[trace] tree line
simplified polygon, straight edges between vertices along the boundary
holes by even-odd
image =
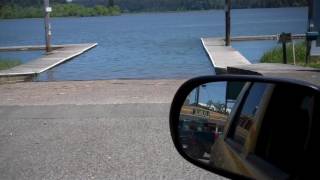
[[[120,14],[120,8],[122,12],[134,12],[157,11],[172,11],[195,10],[220,9],[224,8],[225,0],[73,0],[71,4],[64,0],[50,0],[50,2],[53,7],[53,16],[90,16]],[[38,17],[42,15],[43,0],[0,0],[0,18]],[[232,0],[232,8],[258,8],[281,7],[302,6],[306,6],[308,0]]]
[[[75,16],[79,17],[96,16],[118,15],[122,12],[118,6],[107,6],[101,5],[89,6],[85,6],[80,4],[70,3],[59,3],[59,1],[51,2],[52,11],[51,16],[54,17],[60,17]],[[14,3],[1,4],[0,9],[0,19],[26,18],[38,18],[44,16],[43,3],[37,0],[33,5],[26,3],[27,1],[20,4],[16,2]],[[11,0],[14,1],[16,0]]]
[[[186,10],[196,10],[219,9],[223,9],[225,5],[225,0],[138,0],[134,1],[130,0],[115,0],[115,4],[121,7],[121,9],[127,11],[131,12],[148,11],[165,11]],[[232,0],[232,8],[263,8],[278,7],[307,6],[307,0]],[[79,0],[85,2],[89,0]]]
[[[208,9],[223,8],[225,0],[72,0],[72,2],[78,4],[93,7],[91,6],[101,5],[110,7],[116,5],[123,9],[130,11],[143,11],[151,9],[175,10],[180,8],[185,9]],[[292,6],[303,6],[307,5],[307,0],[232,0],[232,8],[260,8]],[[25,7],[28,6],[33,6],[37,7],[43,5],[43,0],[0,0],[0,7],[6,5],[10,4],[14,4]],[[62,4],[67,3],[67,0],[50,0],[52,4],[58,3]]]

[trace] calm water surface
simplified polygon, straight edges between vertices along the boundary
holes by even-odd
[[[221,10],[169,13],[126,14],[112,17],[64,18],[52,18],[53,44],[98,42],[99,46],[80,56],[59,66],[39,75],[36,80],[44,81],[63,80],[76,80],[148,78],[188,78],[200,75],[214,74],[214,71],[203,49],[200,41],[200,37],[219,37],[224,35],[224,12]],[[249,9],[232,11],[232,35],[244,35],[277,34],[283,32],[304,33],[307,25],[307,8],[280,8],[278,9]],[[43,23],[42,19],[24,19],[20,20],[0,20],[0,46],[42,44],[44,40]],[[255,64],[264,52],[277,44],[273,41],[262,41],[258,42],[237,42],[232,45]],[[38,56],[43,52],[28,52],[18,53],[1,53],[0,57],[20,58],[24,63]]]

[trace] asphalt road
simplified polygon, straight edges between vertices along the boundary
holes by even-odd
[[[198,168],[190,164],[180,157],[174,148],[170,137],[168,121],[169,108],[174,92],[183,81],[139,81],[133,83],[129,81],[96,81],[93,82],[22,83],[0,86],[0,179],[163,179],[222,179],[221,177]],[[109,96],[114,92],[113,97],[104,97]],[[124,98],[131,94],[130,98]],[[117,87],[117,91],[113,89]]]

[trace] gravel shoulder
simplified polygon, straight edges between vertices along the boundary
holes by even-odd
[[[74,81],[52,82],[33,82],[10,84],[4,84],[0,85],[0,105],[48,105],[71,104],[77,105],[98,104],[113,104],[136,103],[171,103],[173,97],[178,87],[186,80],[103,80],[99,81]]]

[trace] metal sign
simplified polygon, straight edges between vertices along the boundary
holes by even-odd
[[[317,40],[319,36],[319,32],[315,31],[311,31],[313,32],[308,32],[306,33],[306,37],[307,41],[310,41]]]
[[[196,107],[194,107],[193,112],[194,115],[198,116],[205,117],[209,118],[209,114],[210,114],[208,110],[204,110]]]
[[[291,33],[281,33],[279,37],[278,43],[284,43],[291,42],[292,41],[292,37]]]
[[[46,6],[45,11],[48,13],[52,12],[52,8],[51,7],[47,7]]]

